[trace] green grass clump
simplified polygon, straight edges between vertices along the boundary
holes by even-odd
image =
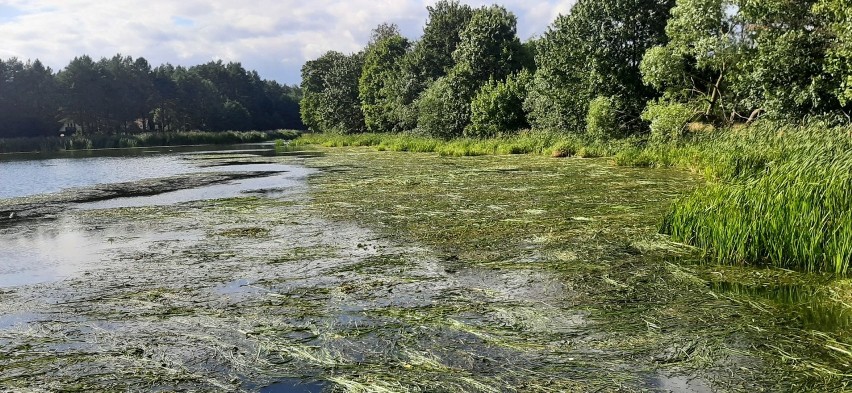
[[[515,135],[486,138],[456,138],[448,140],[403,133],[397,134],[377,134],[373,133],[344,135],[330,134],[305,134],[295,141],[294,145],[318,145],[326,147],[352,147],[369,146],[381,151],[399,151],[436,153],[443,156],[471,156],[494,155],[527,154],[546,155],[559,157],[578,156],[591,158],[611,155],[631,142],[629,140],[614,142],[596,142],[582,136],[576,135],[542,131],[524,131]]]
[[[662,231],[676,239],[699,247],[722,262],[735,264],[754,263],[811,272],[828,272],[842,274],[848,273],[852,256],[852,151],[834,151],[829,147],[803,149],[793,158],[771,167],[766,175],[739,182],[712,184],[675,203],[670,212],[665,216]]]

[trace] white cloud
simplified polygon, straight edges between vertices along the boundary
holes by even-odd
[[[117,53],[146,58],[152,64],[170,63],[184,65],[196,64],[216,59],[242,62],[248,69],[256,69],[263,77],[297,84],[301,65],[329,50],[351,52],[359,50],[367,41],[372,28],[383,22],[398,23],[406,35],[417,38],[427,17],[426,7],[436,0],[316,0],[309,2],[298,0],[260,0],[236,2],[232,0],[149,0],[144,2],[129,0],[0,0],[0,35],[3,39],[0,57],[38,58],[55,69],[61,69],[75,56],[86,54],[96,58],[109,57]],[[523,40],[543,32],[559,13],[567,12],[575,0],[526,1],[522,0],[506,0],[501,3],[519,16],[519,34]],[[464,1],[474,7],[492,3],[491,1]]]

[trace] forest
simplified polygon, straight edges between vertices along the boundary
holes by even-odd
[[[835,124],[848,123],[852,100],[852,11],[844,0],[797,1],[707,0],[579,1],[567,15],[560,16],[543,35],[522,43],[517,36],[517,17],[499,5],[476,9],[451,1],[441,1],[428,8],[430,17],[419,41],[408,40],[391,23],[377,27],[366,49],[354,54],[328,53],[304,65],[302,117],[306,125],[315,131],[346,133],[411,131],[437,137],[505,135],[529,128],[555,130],[601,138],[648,135],[656,141],[682,137],[689,123],[722,126],[751,123],[762,118],[797,123],[817,117]]]
[[[298,129],[302,127],[298,111],[301,89],[261,78],[257,72],[247,70],[239,63],[212,62],[187,68],[168,64],[152,67],[146,59],[118,55],[96,61],[88,56],[75,57],[63,70],[55,72],[38,60],[24,62],[15,58],[0,62],[0,138],[58,136],[62,134],[94,135],[153,131],[228,131]]]

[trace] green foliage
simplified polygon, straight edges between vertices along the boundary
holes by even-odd
[[[465,128],[464,135],[470,137],[491,137],[503,134],[510,134],[529,127],[523,108],[523,103],[526,98],[528,86],[531,80],[531,74],[525,70],[511,76],[504,82],[492,80],[483,86],[474,98],[471,104],[471,123]]]
[[[59,123],[56,118],[60,92],[51,70],[38,61],[24,63],[16,59],[5,61],[0,60],[0,137],[15,137],[20,136],[51,135],[59,128]]]
[[[364,66],[359,83],[359,95],[367,129],[371,132],[379,132],[402,131],[401,123],[393,113],[397,103],[394,96],[392,81],[394,76],[400,73],[400,60],[407,52],[410,45],[407,39],[399,35],[392,35],[380,39],[368,48],[365,57]]]
[[[419,99],[417,129],[427,135],[446,138],[461,136],[470,123],[471,117],[471,102],[484,84],[491,79],[501,80],[521,66],[520,60],[521,46],[516,34],[516,17],[501,7],[494,6],[477,10],[464,30],[460,34],[461,41],[453,55],[457,63],[448,75],[439,79],[427,89]],[[499,122],[508,119],[494,119]]]
[[[586,119],[586,133],[591,137],[597,139],[610,139],[619,136],[620,125],[618,119],[618,112],[614,100],[609,97],[597,97],[590,102],[588,112]]]
[[[657,94],[642,83],[639,70],[639,64],[642,56],[647,49],[665,42],[664,29],[667,15],[674,2],[670,0],[646,0],[633,2],[588,0],[579,0],[568,15],[560,16],[548,30],[537,46],[536,62],[538,67],[526,106],[534,127],[545,129],[558,129],[579,133],[585,131],[589,104],[595,97],[619,97],[619,120],[630,133],[642,131],[641,122],[637,121],[646,101]]]
[[[815,146],[777,165],[772,166],[767,174],[756,179],[730,184],[711,185],[677,202],[666,217],[662,229],[674,238],[697,246],[721,261],[734,264],[755,263],[812,272],[816,271],[843,274],[848,271],[852,260],[852,175],[852,155],[848,145],[841,151]]]
[[[443,156],[470,156],[520,154],[533,154],[557,157],[577,156],[590,158],[611,155],[630,144],[629,141],[603,143],[590,141],[578,136],[540,131],[523,131],[515,135],[492,138],[469,138],[465,137],[448,139],[401,133],[397,134],[376,134],[370,133],[350,135],[326,134],[305,134],[291,143],[296,146],[305,145],[319,145],[327,147],[372,146],[379,150],[438,153]]]
[[[466,67],[457,67],[448,75],[439,79],[426,90],[418,101],[417,106],[419,115],[417,125],[417,130],[425,135],[443,138],[448,138],[460,136],[470,121],[470,109],[471,101],[479,86],[470,69]]]
[[[821,0],[814,8],[816,13],[826,21],[830,40],[826,58],[825,68],[828,74],[833,77],[835,86],[832,92],[839,100],[843,106],[848,107],[852,101],[852,0]]]
[[[519,70],[523,64],[523,55],[522,46],[517,36],[517,17],[502,7],[494,5],[489,7],[476,10],[467,26],[460,34],[461,41],[453,55],[456,64],[469,67],[474,79],[483,82],[490,79],[503,80],[510,74]]]
[[[392,68],[392,72],[387,73],[380,93],[385,111],[380,117],[393,124],[393,130],[399,131],[414,129],[417,125],[419,115],[416,101],[425,90],[438,79],[446,75],[455,63],[452,56],[460,41],[460,32],[465,29],[473,14],[473,9],[456,1],[441,0],[428,8],[429,17],[420,40],[415,43],[410,51],[397,60],[396,68],[385,65],[379,67],[384,70]]]
[[[363,53],[347,55],[331,51],[316,60],[307,62],[302,69],[302,87],[304,95],[301,104],[301,111],[304,124],[310,129],[316,131],[346,134],[364,132],[366,128],[359,95],[359,81],[363,67],[364,59]]]
[[[685,133],[687,128],[687,124],[695,117],[695,111],[688,106],[682,103],[661,100],[649,102],[642,115],[642,119],[650,123],[651,133],[651,141],[658,143],[662,143],[681,140]]]
[[[815,0],[797,1],[773,0],[678,0],[666,29],[669,44],[647,51],[641,67],[645,82],[664,93],[665,99],[702,106],[704,121],[720,124],[752,121],[763,112],[775,118],[797,119],[839,109],[839,101],[829,93],[836,83],[825,70],[826,48],[830,40],[824,27],[826,19],[813,11]]]

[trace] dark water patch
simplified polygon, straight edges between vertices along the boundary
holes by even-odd
[[[331,386],[328,382],[314,381],[310,381],[293,378],[287,378],[266,386],[259,389],[259,392],[264,393],[320,393],[330,391]]]
[[[710,287],[715,291],[753,298],[767,300],[784,310],[801,322],[805,328],[826,331],[841,331],[852,327],[852,307],[832,299],[826,286],[792,285],[748,285],[732,282],[723,281],[709,283]]]

